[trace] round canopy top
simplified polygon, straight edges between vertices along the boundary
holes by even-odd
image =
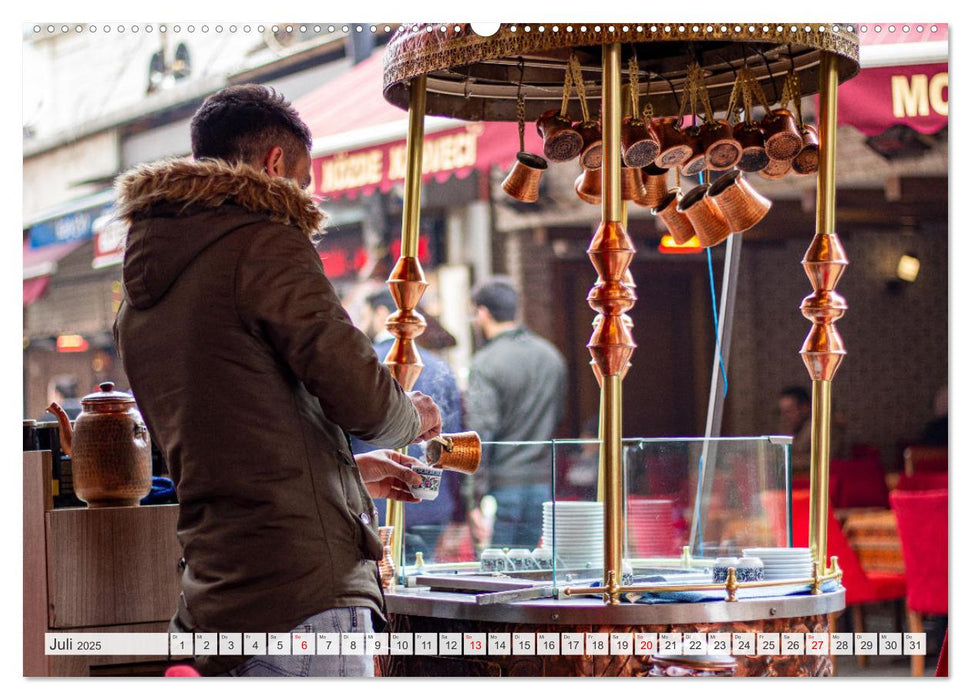
[[[427,114],[477,121],[517,121],[517,95],[524,97],[527,120],[535,120],[546,111],[560,108],[567,64],[572,52],[580,62],[588,108],[596,115],[601,95],[601,46],[619,42],[622,47],[622,80],[629,82],[629,57],[637,57],[640,104],[651,103],[655,115],[678,115],[688,68],[695,61],[702,67],[712,108],[717,112],[726,110],[738,70],[748,65],[771,105],[780,101],[787,72],[795,70],[803,96],[819,91],[819,64],[824,51],[836,56],[840,83],[858,73],[859,42],[854,26],[812,23],[685,23],[653,24],[596,23],[578,24],[503,24],[493,36],[476,35],[469,24],[403,24],[390,41],[384,59],[384,97],[393,104],[408,110],[410,80],[426,74]],[[579,99],[574,89],[569,104],[570,115],[579,116]]]

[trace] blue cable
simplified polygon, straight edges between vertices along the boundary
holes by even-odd
[[[723,379],[723,397],[727,395],[727,389],[728,383],[727,376],[723,361],[720,344],[719,325],[715,287],[714,282],[712,258],[710,248],[707,247],[708,269],[714,321],[716,337],[716,348],[718,356],[718,360]]]

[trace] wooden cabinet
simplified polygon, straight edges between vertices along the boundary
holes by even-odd
[[[48,632],[166,632],[180,592],[180,548],[176,535],[178,505],[91,509],[83,508],[53,509],[51,501],[51,465],[49,452],[25,452],[23,457],[24,485],[23,529],[24,539],[24,676],[65,676],[90,675],[94,667],[158,660],[166,657],[45,656],[43,635]]]

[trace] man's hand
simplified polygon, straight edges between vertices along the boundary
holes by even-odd
[[[442,420],[439,408],[429,396],[416,391],[408,392],[408,395],[419,414],[421,422],[421,432],[414,442],[418,443],[426,441],[440,434],[442,430]]]
[[[422,482],[421,476],[413,471],[412,467],[421,465],[421,461],[392,450],[383,449],[355,455],[355,458],[367,489],[372,498],[387,498],[408,503],[415,503],[421,500],[412,495],[409,486],[419,486]]]

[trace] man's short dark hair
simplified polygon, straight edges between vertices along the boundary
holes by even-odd
[[[392,294],[387,288],[383,288],[369,294],[366,298],[367,303],[374,311],[382,306],[391,311],[395,311],[397,307]]]
[[[254,164],[274,146],[279,145],[289,157],[293,158],[310,150],[313,140],[308,128],[288,101],[270,88],[253,84],[229,86],[207,98],[193,117],[191,123],[191,142],[193,155],[196,159],[209,158],[219,159],[232,163],[240,162]]]
[[[496,277],[485,281],[476,286],[472,292],[473,305],[485,307],[489,312],[494,320],[498,322],[506,322],[514,320],[517,314],[519,303],[519,296],[511,281],[505,278]]]
[[[792,398],[796,403],[801,405],[811,403],[809,394],[805,388],[801,386],[794,385],[787,387],[780,392],[780,398],[785,397]]]

